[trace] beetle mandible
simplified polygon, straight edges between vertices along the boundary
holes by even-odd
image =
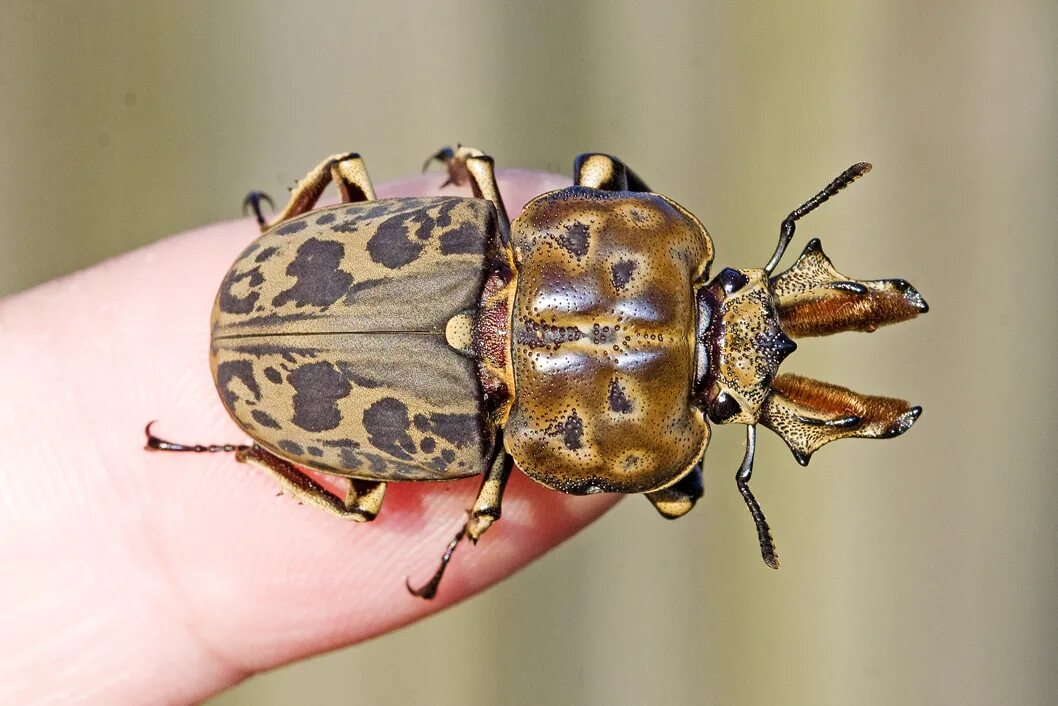
[[[482,474],[483,482],[465,524],[449,545],[434,576],[413,595],[433,597],[453,551],[464,536],[475,542],[500,516],[503,489],[515,464],[532,479],[560,492],[643,494],[666,519],[684,516],[702,495],[702,462],[713,423],[746,425],[746,450],[735,479],[755,524],[763,560],[772,569],[780,566],[768,523],[750,488],[758,423],[780,435],[803,466],[819,446],[845,437],[890,438],[909,430],[922,411],[902,400],[864,394],[777,370],[796,346],[792,338],[863,330],[910,319],[929,310],[921,295],[903,279],[860,281],[839,273],[814,238],[788,270],[774,274],[800,219],[871,169],[868,163],[856,163],[782,220],[777,248],[762,269],[725,269],[710,281],[713,241],[698,219],[675,201],[652,191],[629,167],[610,155],[589,152],[574,160],[574,186],[539,195],[510,223],[495,179],[493,159],[476,148],[443,149],[429,159],[446,163],[449,183],[469,184],[475,196],[376,199],[364,163],[355,152],[328,157],[298,183],[285,209],[266,221],[259,191],[247,196],[263,233],[237,259],[220,286],[212,316],[210,360],[216,387],[229,414],[254,441],[248,445],[183,445],[162,440],[147,430],[149,450],[226,452],[271,474],[288,493],[341,517],[363,522],[377,517],[389,481],[449,480]],[[349,479],[344,499],[326,490],[298,467]],[[341,193],[341,204],[313,210],[323,190],[333,180]]]

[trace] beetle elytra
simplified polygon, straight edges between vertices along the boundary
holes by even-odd
[[[868,330],[913,318],[929,309],[920,294],[903,279],[860,281],[841,274],[813,239],[789,269],[775,273],[800,219],[871,169],[868,163],[855,164],[782,220],[778,245],[764,268],[726,269],[710,280],[713,241],[697,218],[673,200],[651,191],[635,173],[613,156],[593,152],[576,158],[573,186],[539,195],[510,223],[495,179],[492,159],[476,148],[443,149],[432,158],[446,163],[449,182],[471,185],[474,196],[376,199],[363,162],[357,153],[333,155],[298,183],[286,207],[269,221],[261,214],[262,193],[247,196],[263,232],[235,261],[220,287],[213,310],[210,360],[216,387],[229,414],[253,440],[247,445],[190,446],[165,441],[146,431],[150,450],[227,452],[269,473],[293,496],[344,518],[369,522],[380,512],[387,482],[484,477],[467,522],[448,546],[435,576],[413,594],[432,598],[453,551],[464,536],[476,542],[500,516],[502,494],[513,466],[548,488],[571,494],[606,492],[644,495],[667,519],[685,515],[702,494],[702,459],[710,438],[710,423],[746,425],[746,450],[735,481],[753,518],[765,564],[779,567],[768,523],[750,488],[758,423],[780,435],[803,466],[823,444],[846,437],[889,438],[908,431],[922,411],[902,400],[859,394],[842,387],[777,371],[800,337]],[[348,493],[338,498],[300,469],[348,478]],[[340,205],[314,209],[321,192],[333,180],[341,193]]]

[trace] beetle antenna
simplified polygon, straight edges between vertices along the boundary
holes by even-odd
[[[777,556],[770,528],[764,514],[748,485],[752,473],[755,454],[756,430],[756,425],[747,425],[747,438],[744,458],[736,475],[736,484],[745,501],[756,526],[762,557],[766,565],[773,569],[779,569],[779,560]]]
[[[790,213],[781,223],[779,239],[775,252],[764,268],[766,274],[770,276],[781,259],[794,234],[796,221],[817,208],[857,179],[871,170],[872,164],[865,162],[861,162],[853,165],[844,171],[817,194]]]
[[[409,593],[414,596],[429,600],[435,597],[438,588],[448,564],[456,548],[467,532],[467,525],[465,524],[447,546],[440,563],[439,567],[429,581],[418,589],[413,589],[409,581],[406,577],[406,587]]]
[[[221,445],[185,445],[164,440],[152,434],[151,429],[156,420],[150,422],[146,425],[145,432],[147,439],[145,446],[146,450],[186,452],[235,452],[251,448],[246,445],[225,444]]]

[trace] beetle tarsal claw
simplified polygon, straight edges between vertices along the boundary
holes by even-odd
[[[274,203],[269,195],[263,192],[257,191],[250,191],[244,199],[242,206],[242,211],[244,215],[249,215],[248,210],[252,211],[259,225],[264,225],[267,221],[263,214],[261,207],[262,202],[267,203],[270,210],[274,212],[275,208]]]
[[[244,445],[227,444],[211,445],[187,445],[168,441],[153,435],[151,429],[157,420],[153,420],[145,426],[146,443],[144,449],[153,451],[194,452],[198,453],[211,452],[237,452],[249,448]]]
[[[454,150],[450,147],[447,146],[442,148],[437,152],[429,157],[423,164],[422,171],[424,174],[428,170],[431,164],[436,161],[447,165],[452,161],[455,156]]]

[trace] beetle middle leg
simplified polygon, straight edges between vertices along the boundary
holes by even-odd
[[[746,503],[756,526],[762,557],[766,565],[774,569],[778,569],[780,564],[777,556],[771,531],[763,512],[751,491],[748,484],[751,479],[755,453],[756,425],[747,425],[747,438],[744,458],[736,474],[736,484]]]
[[[502,496],[513,466],[513,458],[504,452],[502,444],[498,444],[497,454],[485,476],[467,521],[447,546],[438,568],[429,581],[418,589],[412,588],[410,583],[406,582],[407,590],[413,595],[426,599],[432,599],[435,595],[451,557],[461,540],[467,536],[475,545],[482,535],[501,515],[501,506]]]
[[[262,201],[272,202],[266,195],[255,191],[250,192],[244,201],[244,212],[247,207],[252,208],[262,232],[267,230],[289,219],[310,211],[316,204],[325,188],[333,181],[339,188],[342,203],[348,203],[375,200],[375,194],[362,158],[356,153],[343,153],[333,155],[324,160],[309,172],[293,189],[287,206],[270,221],[263,216],[260,205]]]
[[[618,158],[602,153],[585,153],[577,156],[574,162],[574,185],[583,186],[608,191],[621,191],[650,192],[651,190],[640,177]]]
[[[469,182],[474,196],[492,202],[497,211],[499,225],[505,241],[509,239],[508,232],[510,220],[503,202],[495,175],[494,159],[480,149],[460,145],[454,150],[450,147],[444,147],[427,159],[423,167],[424,172],[432,162],[439,161],[446,165],[448,176],[442,186],[450,184],[461,186]]]
[[[690,511],[703,494],[703,487],[702,468],[700,462],[678,482],[668,487],[644,495],[663,517],[667,519],[675,519],[681,517]]]

